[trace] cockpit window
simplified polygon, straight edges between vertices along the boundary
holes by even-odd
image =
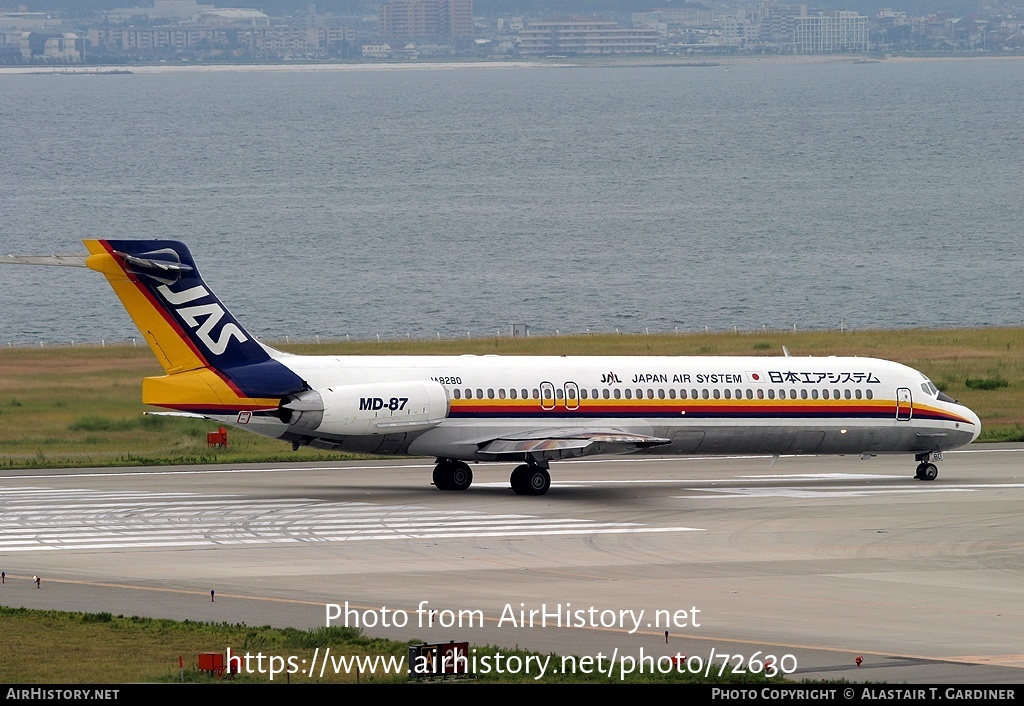
[[[935,397],[940,401],[955,404],[959,404],[959,402],[953,398],[938,389],[930,379],[922,375],[924,381],[922,384],[922,389],[928,394]]]

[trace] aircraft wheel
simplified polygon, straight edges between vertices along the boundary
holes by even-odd
[[[532,468],[528,478],[530,495],[542,495],[546,493],[550,486],[550,476],[547,470],[542,468]]]
[[[924,469],[927,464],[921,462],[916,469],[915,478],[919,480],[924,480]]]
[[[432,477],[433,485],[440,490],[448,490],[450,489],[447,484],[446,473],[445,474],[446,465],[438,464],[433,471]]]
[[[530,466],[524,464],[519,466],[514,469],[510,477],[510,485],[515,494],[520,495],[526,495],[530,494],[529,476],[530,470]]]
[[[923,465],[918,477],[922,480],[927,481],[931,481],[936,479],[938,475],[938,468],[934,464],[928,463]]]
[[[473,477],[472,471],[466,463],[462,462],[457,462],[452,464],[446,469],[445,476],[446,489],[450,490],[461,491],[467,490],[472,483]]]

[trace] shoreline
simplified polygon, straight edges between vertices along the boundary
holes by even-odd
[[[401,336],[389,337],[334,337],[322,336],[279,339],[260,337],[263,342],[281,349],[339,347],[358,349],[365,347],[393,346],[412,349],[451,346],[473,348],[483,343],[489,346],[496,341],[509,344],[546,344],[553,341],[598,341],[611,338],[620,342],[649,343],[654,340],[680,341],[721,338],[730,340],[758,337],[799,337],[804,336],[827,337],[833,336],[846,337],[906,334],[932,336],[1011,332],[1024,335],[1024,324],[1018,325],[979,325],[895,328],[866,327],[779,329],[775,328],[686,330],[610,331],[596,330],[535,333],[524,337],[482,334],[468,338],[457,336],[434,337],[426,335],[414,338]],[[0,341],[0,362],[8,355],[28,352],[43,354],[74,350],[97,352],[135,350],[146,353],[151,351],[141,335],[123,339],[71,340]],[[376,353],[358,353],[355,355],[372,355]]]
[[[623,67],[659,67],[700,68],[720,66],[836,64],[848,64],[1004,61],[1022,61],[1024,55],[938,56],[893,56],[879,57],[867,55],[711,55],[694,56],[599,56],[560,60],[443,61],[421,62],[287,63],[210,64],[203,63],[109,64],[0,66],[0,75],[115,75],[226,72],[231,73],[269,72],[288,73],[375,71],[485,69],[598,68]]]

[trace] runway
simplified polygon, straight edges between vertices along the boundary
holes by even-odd
[[[793,679],[957,684],[1019,683],[1024,677],[1024,522],[1024,445],[978,445],[946,455],[936,482],[916,481],[911,457],[690,458],[622,457],[552,464],[552,489],[543,497],[515,496],[507,486],[512,464],[475,464],[475,484],[466,492],[440,492],[431,487],[429,459],[240,467],[208,466],[133,469],[7,470],[0,473],[0,568],[8,575],[0,593],[2,605],[308,628],[325,625],[329,610],[370,634],[405,640],[464,641],[590,657],[699,656],[704,663],[748,664],[772,654]]]

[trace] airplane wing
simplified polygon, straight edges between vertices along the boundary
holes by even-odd
[[[479,449],[480,453],[492,456],[495,460],[508,456],[521,457],[525,453],[548,460],[556,460],[596,454],[630,453],[639,450],[671,443],[669,439],[605,429],[543,429],[506,435],[483,443]]]

